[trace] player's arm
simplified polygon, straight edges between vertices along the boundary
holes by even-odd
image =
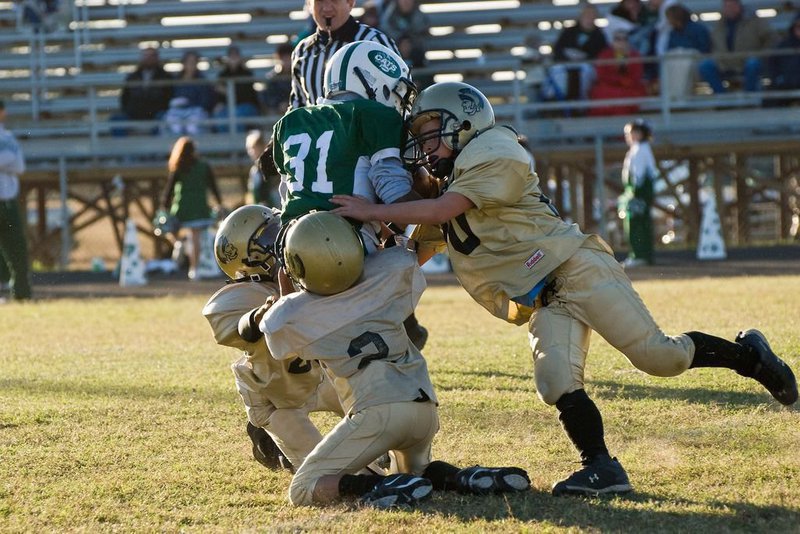
[[[262,306],[252,309],[241,317],[238,323],[238,332],[240,337],[245,341],[249,343],[253,343],[259,340],[263,335],[258,326],[264,315],[275,302],[275,297],[270,296]]]
[[[475,206],[466,196],[453,192],[448,192],[435,199],[424,199],[408,202],[392,204],[373,204],[364,198],[345,195],[334,195],[330,201],[340,207],[333,209],[334,213],[362,221],[389,221],[400,224],[425,224],[440,225],[454,218]]]

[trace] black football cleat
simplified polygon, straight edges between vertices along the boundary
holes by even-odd
[[[411,506],[429,497],[433,489],[432,482],[425,478],[408,474],[398,474],[385,477],[368,493],[361,498],[361,504],[382,509]]]
[[[596,457],[565,479],[554,484],[552,491],[553,496],[570,495],[576,495],[593,496],[628,493],[633,489],[629,481],[628,475],[617,459],[604,455]]]
[[[477,465],[469,468],[462,469],[457,473],[456,478],[459,492],[480,495],[493,493],[520,492],[530,489],[530,480],[527,474],[523,469],[515,467],[488,468]]]
[[[765,336],[759,330],[751,329],[737,335],[735,341],[753,351],[758,359],[751,374],[742,374],[754,379],[764,386],[777,401],[784,405],[790,405],[796,402],[798,398],[798,389],[796,379],[788,365],[773,352]]]

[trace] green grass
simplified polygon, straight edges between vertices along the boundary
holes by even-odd
[[[577,467],[576,456],[557,421],[555,410],[536,399],[526,331],[492,318],[456,287],[431,287],[424,296],[417,315],[432,332],[426,354],[441,403],[442,428],[434,444],[434,456],[457,464],[520,465],[530,472],[534,489],[523,495],[483,498],[440,494],[413,511],[379,512],[341,504],[325,508],[292,508],[285,500],[290,474],[265,470],[251,459],[245,421],[228,367],[237,352],[216,346],[199,311],[206,297],[46,301],[0,308],[0,532],[105,531],[183,531],[210,532],[265,531],[440,532],[465,531],[800,532],[800,411],[781,407],[755,383],[726,370],[693,370],[673,379],[652,378],[638,371],[595,335],[587,369],[587,388],[604,414],[608,445],[628,470],[637,491],[628,498],[551,498],[550,484]],[[664,329],[670,334],[698,328],[731,339],[740,328],[758,326],[795,369],[800,368],[800,328],[797,301],[800,277],[644,281],[635,285]],[[330,415],[314,418],[324,429],[336,422]]]

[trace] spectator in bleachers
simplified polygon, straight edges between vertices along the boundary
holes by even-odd
[[[589,97],[593,100],[631,98],[645,97],[646,93],[643,77],[643,65],[640,54],[629,45],[627,29],[620,28],[612,32],[612,43],[598,55],[597,60],[614,60],[613,63],[600,64],[596,66],[597,76]],[[638,105],[622,105],[617,105],[601,107],[593,107],[590,111],[590,115],[615,115],[635,113],[638,109]]]
[[[396,41],[401,56],[412,71],[414,69],[424,68],[427,64],[427,62],[424,51],[415,47],[410,36],[403,34]],[[424,74],[416,73],[413,80],[415,84],[420,91],[433,83],[433,76],[430,74]]]
[[[246,198],[246,204],[260,204],[280,209],[281,201],[278,189],[280,182],[280,176],[273,163],[269,169],[262,170],[258,163],[263,155],[267,150],[271,154],[273,145],[272,138],[268,141],[265,132],[261,130],[251,130],[246,137],[245,144],[246,151],[253,163],[249,171]]]
[[[56,15],[59,11],[60,7],[60,0],[14,0],[14,6],[17,10],[21,10],[21,19],[23,24],[31,28],[36,32],[41,31],[50,32],[56,29],[58,24],[56,19]]]
[[[418,0],[392,0],[384,6],[381,16],[380,29],[399,44],[401,37],[406,37],[410,42],[410,51],[409,55],[400,54],[404,59],[412,61],[415,65],[424,63],[424,56],[427,49],[427,40],[429,36],[430,21],[428,16],[420,10]]]
[[[213,223],[212,212],[208,200],[209,191],[216,198],[218,210],[222,209],[223,205],[213,170],[207,162],[199,158],[195,142],[191,137],[183,136],[174,143],[168,162],[168,181],[162,194],[161,207],[179,220],[181,229],[188,229],[190,233],[191,245],[188,252],[189,264],[188,278],[196,281],[202,234]]]
[[[4,127],[6,115],[5,104],[0,99],[0,282],[9,286],[11,297],[16,300],[27,300],[31,298],[31,288],[29,276],[29,263],[26,230],[25,212],[20,209],[19,192],[19,175],[25,171],[25,163],[22,151],[14,135]]]
[[[590,63],[572,63],[568,65],[558,63],[563,62],[593,61],[607,45],[607,41],[603,31],[595,24],[598,17],[597,8],[589,3],[582,7],[575,25],[563,29],[559,35],[553,47],[553,52],[555,64],[548,69],[546,82],[543,87],[544,98],[550,100],[575,100],[588,98],[589,92],[595,76],[595,71]]]
[[[800,52],[797,51],[800,47],[800,13],[794,19],[786,35],[778,45],[777,49],[784,52],[794,48],[794,53],[786,55],[774,55],[769,62],[769,70],[772,83],[769,89],[776,90],[795,90],[800,89]],[[765,101],[770,105],[787,105],[798,102],[798,98],[788,99],[772,99]]]
[[[264,89],[261,93],[261,99],[266,113],[271,114],[282,114],[287,108],[289,104],[292,85],[291,58],[293,47],[289,42],[278,44],[275,53],[276,62],[273,68],[267,75]]]
[[[651,39],[654,26],[657,19],[657,10],[655,13],[644,6],[640,0],[621,0],[610,12],[609,17],[617,17],[630,22],[632,26],[628,37],[630,45],[636,49],[642,55],[649,55],[651,52]]]
[[[169,106],[173,91],[172,83],[174,78],[165,71],[160,62],[158,49],[152,47],[148,47],[141,50],[140,60],[135,70],[126,77],[125,82],[120,98],[120,112],[110,117],[112,121],[140,120],[145,121],[161,120]],[[112,128],[112,134],[120,136],[128,135],[129,130],[124,128]],[[157,128],[150,128],[151,133],[157,133]]]
[[[711,52],[711,42],[710,33],[703,23],[693,20],[691,12],[681,4],[673,4],[666,11],[666,16],[671,28],[668,41],[667,50],[684,49],[691,49],[703,54],[707,54]]]
[[[260,104],[257,93],[254,87],[253,73],[246,65],[239,48],[233,45],[228,47],[226,56],[222,59],[224,66],[217,76],[220,83],[217,88],[216,105],[214,109],[214,117],[218,119],[228,119],[228,85],[225,80],[231,79],[238,80],[233,82],[233,88],[235,103],[235,118],[247,118],[254,117],[260,114]],[[217,125],[217,131],[228,132],[228,125]],[[245,131],[245,125],[240,125],[236,131]]]
[[[774,35],[767,22],[752,13],[746,12],[740,0],[722,0],[721,19],[715,23],[711,31],[712,49],[715,54],[756,52],[769,49],[774,43]],[[743,83],[745,91],[758,91],[761,87],[761,76],[764,63],[760,57],[751,56],[749,57],[719,58],[704,59],[699,66],[700,76],[710,85],[715,94],[725,92],[723,80],[743,76]]]
[[[388,47],[399,54],[395,43],[389,36],[379,30],[356,21],[350,14],[356,0],[306,0],[317,30],[298,42],[292,53],[292,91],[290,99],[290,109],[316,104],[318,98],[323,97],[323,79],[325,64],[334,53],[348,43],[362,40],[373,41]]]
[[[669,38],[666,51],[661,57],[663,61],[663,67],[666,74],[661,82],[661,90],[672,98],[681,98],[689,94],[693,89],[695,78],[694,73],[697,60],[696,54],[708,54],[711,50],[711,40],[709,31],[703,23],[692,19],[692,14],[683,4],[671,4],[666,11],[666,16],[670,26]]]
[[[375,2],[371,0],[367,0],[362,6],[364,11],[362,15],[358,21],[374,28],[379,28],[381,16],[380,6]]]
[[[182,58],[182,70],[177,78],[175,88],[165,118],[168,130],[174,134],[198,135],[207,129],[202,125],[203,121],[207,120],[216,102],[215,92],[211,84],[205,81],[205,77],[198,68],[199,56],[196,51],[186,51]]]

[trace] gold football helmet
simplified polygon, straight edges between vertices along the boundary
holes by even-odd
[[[278,257],[275,251],[275,242],[281,227],[279,211],[262,205],[248,205],[238,208],[226,217],[220,225],[215,238],[214,249],[215,258],[220,267],[231,280],[238,281],[246,278],[275,280],[279,269]]]
[[[309,292],[321,295],[332,295],[350,288],[362,275],[364,260],[364,247],[356,229],[343,218],[331,212],[310,212],[289,225],[283,246],[284,265],[288,275],[298,284]]]

